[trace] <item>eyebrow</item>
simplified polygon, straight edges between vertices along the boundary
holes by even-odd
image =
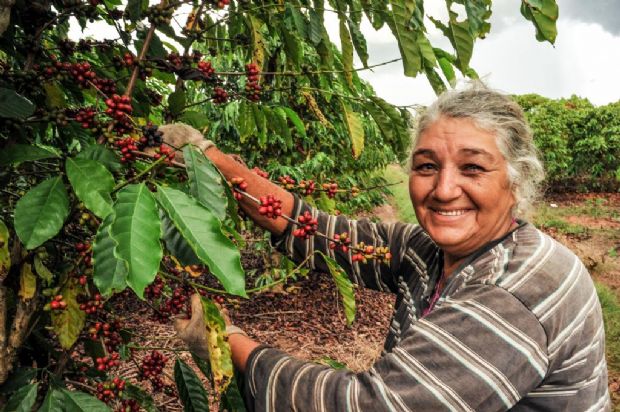
[[[486,158],[490,161],[494,161],[495,157],[490,153],[484,149],[474,148],[464,148],[459,150],[459,152],[470,156],[482,156]],[[431,149],[420,148],[422,149],[418,149],[413,153],[412,158],[414,158],[417,156],[427,156],[431,157],[435,156],[435,152]]]

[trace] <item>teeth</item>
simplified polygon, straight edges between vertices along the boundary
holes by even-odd
[[[436,212],[441,215],[446,216],[459,216],[465,213],[465,210],[459,210],[445,211],[437,210]]]

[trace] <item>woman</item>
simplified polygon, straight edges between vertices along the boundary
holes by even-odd
[[[258,176],[211,146],[205,152],[227,177],[245,177],[252,195],[273,193],[283,201],[283,212],[295,218],[307,210],[319,219],[319,231],[328,234],[350,232],[353,243],[388,245],[393,256],[390,265],[352,262],[350,254],[329,249],[325,239],[304,240],[291,236],[291,229],[283,219],[269,220],[258,214],[254,205],[246,204],[243,209],[260,224],[275,234],[277,247],[298,261],[316,250],[335,256],[352,280],[365,287],[396,293],[397,299],[383,355],[366,373],[354,373],[298,360],[278,350],[254,342],[238,328],[231,327],[229,339],[236,368],[245,373],[246,401],[252,411],[342,411],[481,411],[520,410],[589,411],[610,410],[604,349],[604,332],[600,306],[591,278],[582,263],[571,251],[522,220],[531,205],[543,174],[522,110],[506,96],[478,85],[463,91],[452,91],[443,95],[421,115],[411,157],[410,196],[420,225],[371,223],[326,215]],[[201,310],[195,310],[195,319],[178,323],[179,334],[193,349],[200,350]],[[311,262],[319,271],[327,268],[318,256]],[[191,143],[212,144],[184,138]],[[163,128],[171,140],[173,133]]]

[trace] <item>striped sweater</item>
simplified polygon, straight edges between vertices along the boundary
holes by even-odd
[[[259,411],[568,411],[609,411],[611,407],[607,384],[607,370],[604,353],[604,333],[601,309],[591,277],[581,262],[570,250],[525,222],[512,232],[469,257],[450,277],[434,309],[425,317],[421,317],[442,271],[442,253],[420,226],[400,223],[384,224],[327,215],[296,199],[293,218],[307,210],[319,220],[319,231],[332,237],[336,233],[349,232],[353,244],[388,245],[393,256],[390,264],[352,262],[350,254],[329,249],[326,239],[303,240],[292,236],[290,228],[275,242],[281,250],[298,261],[318,250],[334,257],[359,286],[396,293],[397,299],[382,357],[366,372],[356,373],[298,360],[274,348],[259,345],[249,356],[245,376],[245,400],[250,410]],[[310,261],[315,269],[326,271],[325,264],[318,255]]]

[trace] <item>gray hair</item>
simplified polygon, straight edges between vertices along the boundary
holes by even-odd
[[[417,128],[412,145],[414,150],[421,135],[430,125],[442,116],[453,118],[465,118],[470,119],[480,128],[496,134],[498,147],[508,164],[508,174],[511,186],[516,202],[512,212],[513,216],[527,217],[531,211],[534,203],[540,195],[540,184],[544,178],[544,170],[533,141],[533,136],[520,106],[508,96],[485,86],[479,81],[464,90],[451,90],[444,93],[430,106],[419,115],[417,121]]]

